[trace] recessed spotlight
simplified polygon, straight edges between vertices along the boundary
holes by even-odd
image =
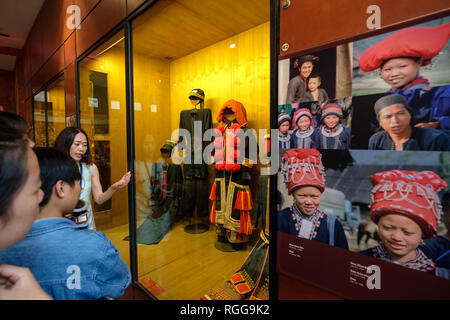
[[[234,44],[233,42],[231,45],[230,43],[230,48],[235,48],[236,46],[235,42]]]

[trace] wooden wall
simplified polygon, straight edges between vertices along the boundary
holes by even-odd
[[[31,102],[30,97],[57,74],[62,71],[66,72],[66,106],[68,115],[75,114],[75,74],[74,61],[105,34],[124,19],[134,10],[146,0],[46,0],[41,9],[30,32],[23,50],[23,56],[19,59],[16,70],[16,79],[18,79],[17,100],[19,113],[31,122]],[[70,15],[66,13],[67,7],[73,4],[80,6],[81,24],[79,29],[72,30],[68,28],[66,23]]]
[[[283,9],[283,3],[287,0],[279,0],[280,6],[280,54],[284,59],[306,49],[327,45],[350,37],[365,36],[380,32],[399,25],[442,12],[448,11],[449,4],[447,0],[430,0],[418,2],[407,0],[357,0],[333,0],[299,1],[291,0],[289,7]],[[380,29],[374,30],[368,28],[367,23],[373,22],[370,18],[374,11],[368,8],[374,5],[378,6],[380,14]],[[289,49],[285,51],[281,49],[284,43],[289,43]]]
[[[15,113],[16,112],[15,107],[15,76],[14,72],[11,72],[0,70],[0,104],[5,109],[3,110]]]

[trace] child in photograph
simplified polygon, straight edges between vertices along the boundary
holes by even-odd
[[[48,148],[37,148],[36,153],[39,163],[42,184],[41,188],[44,193],[38,215],[26,237],[21,241],[7,248],[0,251],[0,261],[4,263],[29,268],[46,293],[57,300],[75,300],[98,299],[105,297],[117,298],[121,296],[130,283],[131,275],[126,263],[121,259],[119,252],[104,234],[79,226],[66,216],[72,212],[79,200],[81,176],[76,163],[72,158],[60,151]]]
[[[342,224],[339,221],[334,215],[327,215],[318,208],[321,200],[321,196],[325,189],[324,170],[321,160],[321,155],[319,151],[314,149],[292,149],[285,152],[282,159],[282,171],[289,194],[293,196],[294,200],[293,205],[278,212],[277,219],[278,231],[294,235],[303,238],[317,241],[348,250],[348,244]]]
[[[322,79],[320,75],[316,74],[312,74],[309,78],[308,83],[308,90],[305,95],[302,101],[307,102],[314,101],[318,101],[319,105],[320,106],[328,101],[328,95],[324,88],[320,88]]]
[[[314,148],[314,133],[315,135],[314,126],[314,120],[312,115],[310,111],[306,108],[302,108],[295,111],[294,116],[294,121],[293,123],[294,127],[294,131],[291,136],[291,148],[295,148],[308,149]]]
[[[339,105],[335,104],[328,104],[322,109],[322,113],[321,120],[324,126],[316,129],[315,140],[315,148],[321,149],[325,149],[344,150],[350,148],[351,138],[351,130],[343,125],[342,125],[341,121],[343,118],[343,110]]]
[[[282,113],[278,115],[278,120],[279,136],[278,134],[279,148],[282,149],[290,149],[291,147],[291,141],[290,143],[291,137],[289,131],[291,124],[291,118],[288,114]]]
[[[360,253],[397,264],[402,266],[436,275],[436,264],[429,258],[424,253],[419,247],[423,239],[428,239],[437,236],[437,223],[442,212],[437,192],[448,185],[440,177],[430,171],[417,172],[413,171],[393,170],[371,175],[371,180],[373,187],[371,194],[370,214],[371,220],[377,224],[379,237],[381,241],[378,246],[365,250]]]
[[[360,69],[367,72],[379,69],[383,80],[390,86],[390,90],[385,94],[400,94],[406,97],[414,115],[414,123],[415,127],[441,129],[450,133],[450,86],[435,87],[431,88],[429,81],[419,75],[420,67],[431,64],[431,59],[438,55],[447,43],[450,36],[450,22],[436,27],[426,27],[406,28],[395,33],[378,42],[363,52],[359,59]]]

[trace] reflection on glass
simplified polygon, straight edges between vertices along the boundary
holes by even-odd
[[[48,130],[48,136],[49,146],[53,146],[57,135],[64,129],[65,125],[65,88],[64,75],[61,76],[47,87],[47,108]]]
[[[89,77],[91,88],[91,96],[89,99],[89,106],[93,108],[94,114],[94,130],[95,134],[108,134],[109,127],[108,122],[108,114],[109,116],[108,107],[108,95],[107,74],[102,72],[90,71]]]
[[[103,185],[108,186],[111,184],[111,169],[110,165],[111,161],[110,156],[110,141],[105,141],[96,140],[94,143],[94,148],[95,152],[93,161],[96,165],[98,169],[100,177],[100,181],[101,181]],[[112,209],[112,199],[110,199],[102,204],[98,204],[94,201],[94,206],[93,208],[95,212],[110,210]]]
[[[98,168],[100,181],[104,192],[111,184],[121,179],[127,168],[126,120],[125,77],[125,58],[123,42],[123,32],[119,32],[80,62],[79,67],[80,89],[80,119],[81,127],[85,130],[89,137],[92,159]],[[120,251],[124,260],[128,261],[129,257],[122,255],[129,251],[127,242],[122,240],[128,233],[128,197],[126,189],[120,189],[114,193],[113,197],[101,205],[93,203],[94,216],[97,228],[106,234]],[[113,227],[120,227],[120,234],[110,233]]]
[[[35,143],[37,147],[47,147],[47,142],[46,138],[47,134],[46,126],[45,105],[45,91],[41,91],[36,96],[35,94],[33,104],[33,108],[34,116],[33,114],[34,122],[34,135]]]

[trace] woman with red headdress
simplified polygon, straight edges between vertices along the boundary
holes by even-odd
[[[360,253],[404,266],[413,269],[429,273],[436,274],[436,268],[434,262],[430,259],[418,248],[423,239],[434,238],[437,234],[437,224],[442,213],[437,192],[448,185],[441,178],[431,171],[416,172],[414,171],[393,170],[377,173],[371,176],[372,185],[370,214],[371,218],[378,226],[378,231],[381,241],[379,245],[361,252]]]
[[[359,67],[366,72],[380,69],[382,79],[391,87],[387,94],[400,94],[406,97],[409,105],[413,110],[415,120],[414,125],[418,127],[440,129],[450,132],[450,86],[435,87],[431,88],[428,80],[419,75],[420,68],[431,63],[431,59],[438,55],[447,43],[450,36],[450,23],[446,23],[436,27],[419,27],[403,29],[387,37],[366,50],[359,58]]]
[[[327,215],[318,209],[321,199],[321,195],[325,189],[324,170],[321,160],[321,155],[319,151],[314,149],[292,149],[285,152],[282,159],[282,171],[288,191],[294,198],[294,203],[290,208],[286,208],[278,212],[278,231],[298,236],[298,237],[321,242],[348,250],[348,243],[342,225],[336,217],[332,215]]]

